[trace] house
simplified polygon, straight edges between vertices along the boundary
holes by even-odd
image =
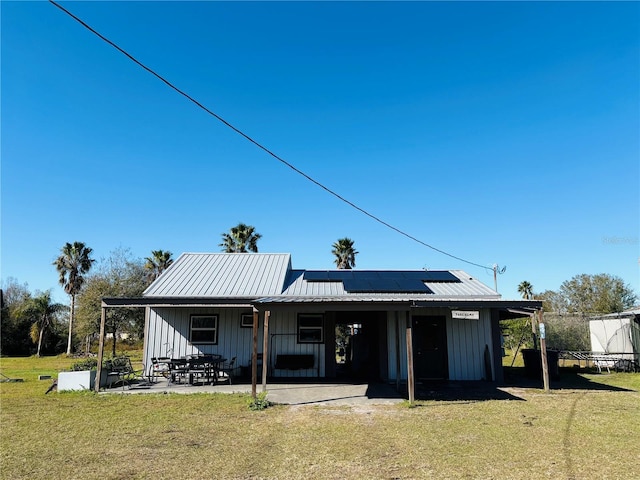
[[[640,307],[622,312],[595,316],[590,317],[589,324],[591,347],[592,352],[597,353],[604,353],[616,356],[621,359],[634,361],[640,365]]]
[[[541,302],[528,300],[506,301],[496,292],[462,270],[439,271],[421,270],[293,270],[290,254],[250,253],[184,253],[137,299],[103,299],[103,309],[131,305],[145,307],[144,364],[149,366],[153,357],[178,357],[193,354],[220,354],[248,370],[253,358],[260,358],[270,377],[297,377],[405,383],[410,379],[420,382],[432,379],[503,381],[499,320],[530,314],[541,307]],[[254,338],[254,320],[257,324]]]

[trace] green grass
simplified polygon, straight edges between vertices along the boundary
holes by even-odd
[[[640,469],[640,374],[583,375],[593,383],[636,391],[565,389],[546,394],[539,389],[514,388],[509,392],[522,400],[454,401],[421,401],[412,409],[405,405],[336,407],[273,406],[261,411],[248,410],[246,395],[202,394],[99,395],[89,392],[54,393],[43,395],[50,383],[36,380],[39,374],[55,374],[75,361],[58,356],[53,358],[0,359],[0,369],[6,376],[24,378],[24,383],[0,383],[0,477],[8,479],[133,479],[266,478],[270,479],[411,478],[578,479],[633,478]]]

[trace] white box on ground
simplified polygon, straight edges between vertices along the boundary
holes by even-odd
[[[94,387],[96,375],[96,370],[86,370],[82,371],[59,372],[58,376],[57,387],[57,391],[81,390],[92,390]],[[102,372],[101,386],[103,386],[106,380],[106,372]]]

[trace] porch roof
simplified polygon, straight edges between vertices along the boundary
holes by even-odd
[[[529,315],[542,307],[542,302],[534,300],[501,300],[500,298],[474,297],[419,296],[415,295],[351,295],[347,296],[326,296],[322,297],[310,296],[277,296],[258,299],[253,303],[263,309],[270,306],[326,305],[336,308],[345,307],[351,308],[376,307],[381,308],[398,307],[402,309],[423,308],[443,308],[458,309],[481,308],[496,308],[502,311],[501,318],[514,318]]]

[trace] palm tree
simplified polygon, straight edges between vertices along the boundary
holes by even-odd
[[[67,355],[71,355],[73,320],[74,320],[75,300],[76,295],[80,292],[84,282],[84,276],[90,269],[95,260],[89,257],[93,250],[81,242],[75,242],[72,244],[67,242],[61,249],[61,255],[53,262],[59,274],[59,282],[63,287],[66,293],[70,296],[71,300]]]
[[[523,299],[527,299],[528,300],[533,298],[533,286],[527,281],[522,281],[518,286],[518,291],[522,296]]]
[[[159,277],[161,273],[165,270],[173,263],[172,252],[168,251],[159,250],[151,252],[152,256],[145,258],[146,262],[144,267],[147,271],[148,280],[153,281]]]
[[[52,303],[51,295],[51,291],[46,291],[32,298],[26,303],[22,314],[32,322],[30,330],[30,336],[33,342],[37,344],[37,351],[36,355],[40,357],[42,342],[46,330],[50,328],[57,314],[65,308],[64,304],[56,303]]]
[[[236,226],[231,228],[229,233],[223,233],[222,236],[223,242],[219,244],[225,253],[245,253],[248,251],[258,253],[257,242],[262,236],[261,234],[255,232],[255,227],[247,225],[243,223],[240,223]]]
[[[359,253],[354,248],[354,241],[345,237],[337,241],[332,245],[333,249],[332,252],[335,256],[335,262],[338,269],[351,269],[355,267],[355,256]]]

